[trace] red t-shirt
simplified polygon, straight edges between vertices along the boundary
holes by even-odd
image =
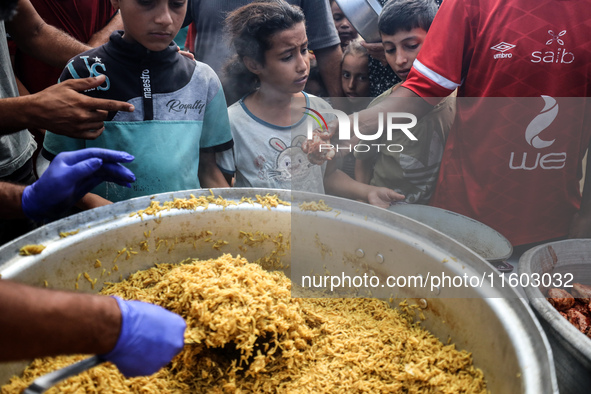
[[[31,0],[32,4],[45,22],[66,32],[80,41],[86,43],[92,35],[106,26],[116,11],[112,6],[110,0]],[[57,82],[63,69],[49,66],[42,62],[17,50],[16,59],[16,74],[31,93],[37,92]]]
[[[445,0],[440,8],[407,81],[403,85],[429,101],[434,101],[458,88],[458,103],[456,120],[448,138],[437,186],[430,204],[466,215],[487,224],[503,234],[515,245],[541,241],[567,235],[572,218],[580,203],[579,180],[581,176],[581,161],[589,143],[591,128],[585,126],[585,99],[591,92],[591,1],[571,0]]]

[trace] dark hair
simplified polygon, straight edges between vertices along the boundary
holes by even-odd
[[[18,0],[0,0],[0,21],[10,21],[12,18],[16,13],[17,6],[18,4]]]
[[[381,33],[391,35],[395,34],[399,31],[409,31],[415,28],[421,28],[428,31],[438,9],[437,5],[434,0],[389,0],[384,6],[378,20],[378,27]]]
[[[258,87],[258,78],[246,68],[243,62],[244,57],[248,57],[264,65],[265,59],[265,52],[271,48],[271,39],[274,34],[289,29],[298,23],[305,21],[303,12],[299,7],[291,5],[282,0],[259,0],[239,8],[229,13],[225,20],[225,30],[229,36],[231,45],[236,53],[224,68],[224,78],[225,92],[228,97],[228,103],[235,101],[235,97],[239,98]]]
[[[362,40],[358,38],[357,39],[351,40],[349,44],[347,46],[343,51],[342,62],[347,55],[361,56],[369,56],[369,53],[367,49],[362,45],[361,44]]]

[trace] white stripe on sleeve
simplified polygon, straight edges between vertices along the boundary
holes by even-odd
[[[424,65],[416,58],[413,63],[413,67],[419,72],[432,81],[445,88],[451,91],[455,90],[460,84],[455,83],[438,74],[430,69]]]

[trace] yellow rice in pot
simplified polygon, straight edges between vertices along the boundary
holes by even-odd
[[[243,258],[226,254],[219,258],[205,261],[188,260],[179,265],[164,264],[133,274],[125,281],[105,286],[101,293],[155,303],[181,315],[187,320],[186,343],[184,350],[167,366],[152,376],[127,379],[111,364],[107,363],[67,380],[48,392],[53,393],[190,393],[354,393],[487,393],[482,371],[474,367],[469,352],[455,350],[454,345],[445,345],[413,321],[412,316],[392,308],[385,302],[373,299],[290,298],[291,281],[282,273],[265,271],[259,265],[249,263]],[[35,360],[20,377],[14,377],[8,385],[2,387],[2,393],[22,392],[35,378],[86,357],[78,355]]]

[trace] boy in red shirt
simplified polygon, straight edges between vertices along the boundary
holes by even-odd
[[[582,159],[589,144],[591,130],[585,122],[585,98],[591,94],[591,42],[587,39],[590,1],[522,0],[505,1],[487,0],[457,0],[444,2],[438,12],[406,82],[381,104],[359,114],[360,131],[371,135],[377,127],[377,112],[410,112],[419,118],[454,90],[458,88],[457,116],[449,135],[435,192],[430,204],[469,216],[494,228],[516,245],[535,243],[568,236],[578,237],[591,235],[589,192],[581,196],[579,184],[582,172]]]

